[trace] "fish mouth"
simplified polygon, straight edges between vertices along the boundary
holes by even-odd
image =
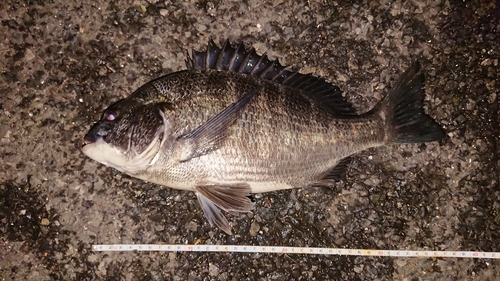
[[[101,135],[98,133],[96,133],[94,128],[92,128],[84,137],[82,146],[81,147],[82,150],[86,148],[89,145],[98,142],[101,138],[102,140],[102,135]]]
[[[85,154],[86,152],[90,146],[90,145],[94,143],[94,142],[86,140],[84,140],[82,146],[81,144],[81,149]]]
[[[92,147],[92,144],[94,144],[102,140],[103,140],[102,136],[93,136],[88,134],[86,135],[85,136],[83,142],[81,145],[81,149],[85,154],[89,147]]]
[[[88,140],[84,140],[82,146],[81,147],[83,150],[85,146],[89,144],[92,144],[93,142]]]

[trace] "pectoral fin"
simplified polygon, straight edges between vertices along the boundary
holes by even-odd
[[[252,98],[260,89],[256,89],[242,96],[239,100],[232,104],[217,115],[191,132],[183,136],[179,137],[178,142],[182,148],[180,159],[181,163],[196,157],[203,155],[218,148],[219,146],[227,136],[228,128],[236,121],[240,114],[242,109],[249,103]]]
[[[252,210],[254,206],[250,199],[246,196],[250,196],[250,188],[248,184],[235,184],[233,185],[204,185],[195,187],[195,192],[205,215],[207,218],[211,226],[215,225],[228,234],[231,234],[231,228],[228,221],[222,213],[221,209],[228,212],[248,212]]]

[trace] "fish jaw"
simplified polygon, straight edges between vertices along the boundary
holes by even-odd
[[[102,137],[98,137],[92,142],[85,140],[85,143],[82,148],[82,152],[89,157],[94,160],[125,173],[133,176],[137,173],[142,172],[156,163],[160,155],[160,150],[165,141],[165,138],[163,138],[165,126],[161,126],[158,130],[155,137],[151,143],[141,154],[134,151],[124,151],[106,142]]]
[[[86,142],[81,149],[83,153],[92,159],[100,163],[114,168],[123,172],[128,172],[122,167],[125,167],[128,160],[124,153],[117,148],[105,142],[102,137],[98,137],[94,142]]]

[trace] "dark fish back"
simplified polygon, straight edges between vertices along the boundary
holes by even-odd
[[[319,106],[327,110],[332,114],[336,116],[351,116],[355,114],[355,110],[352,105],[342,96],[342,92],[338,87],[331,84],[320,78],[307,74],[302,74],[298,72],[290,71],[280,64],[277,59],[273,61],[269,60],[266,54],[261,56],[257,54],[254,48],[247,52],[242,42],[234,49],[227,39],[221,49],[211,39],[205,52],[199,52],[192,49],[192,56],[187,55],[186,64],[189,69],[202,70],[220,70],[246,74],[264,80],[270,81],[300,91],[302,95],[313,101]]]

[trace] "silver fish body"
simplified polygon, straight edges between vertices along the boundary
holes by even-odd
[[[254,50],[247,52],[242,47],[232,48],[227,42],[221,50],[211,42],[205,52],[193,52],[193,57],[188,58],[189,69],[164,76],[145,84],[130,96],[106,109],[102,118],[85,137],[84,153],[95,160],[138,178],[173,188],[195,191],[203,210],[209,221],[228,233],[232,230],[220,210],[244,212],[252,210],[253,204],[247,196],[251,193],[258,193],[304,186],[330,184],[340,171],[347,157],[363,150],[396,142],[426,142],[440,139],[444,134],[438,124],[425,114],[422,108],[422,91],[423,75],[419,73],[419,67],[416,63],[403,75],[390,93],[372,110],[362,115],[355,115],[352,106],[344,100],[339,89],[318,78],[288,71],[276,62],[270,62],[266,56],[257,56]]]

